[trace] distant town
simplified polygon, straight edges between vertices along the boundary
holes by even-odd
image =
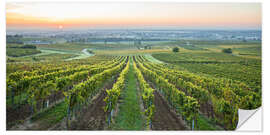
[[[45,45],[57,43],[51,39],[57,39],[61,38],[62,42],[75,43],[89,43],[93,42],[97,43],[100,42],[105,44],[111,42],[118,42],[116,43],[125,42],[130,42],[134,44],[141,44],[141,42],[154,41],[166,41],[189,40],[219,40],[242,41],[261,41],[261,31],[259,30],[208,30],[157,30],[146,30],[148,29],[142,30],[119,30],[87,30],[81,31],[77,30],[69,31],[59,31],[37,32],[7,32],[7,43],[32,44]],[[22,37],[32,39],[30,40],[22,41],[18,40]],[[189,43],[186,44],[189,45]]]

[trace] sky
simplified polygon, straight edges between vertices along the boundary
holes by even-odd
[[[7,2],[6,7],[6,17],[7,29],[31,29],[35,28],[42,29],[61,29],[84,28],[126,28],[131,27],[138,28],[153,27],[160,28],[158,27],[169,28],[191,28],[205,29],[218,28],[247,29],[261,29],[262,18],[261,9],[261,4],[257,3],[167,3],[163,2],[151,3],[125,3],[121,2],[117,3],[98,3],[90,2],[86,3],[82,2],[72,3],[55,2],[23,3]]]

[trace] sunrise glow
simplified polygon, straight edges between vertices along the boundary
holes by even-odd
[[[238,4],[234,3],[228,4],[202,4],[166,3],[7,3],[6,15],[8,28],[29,28],[33,27],[48,28],[56,28],[61,29],[65,28],[88,27],[102,27],[107,26],[111,27],[134,26],[168,26],[191,27],[236,27],[261,28],[261,5],[253,3]]]

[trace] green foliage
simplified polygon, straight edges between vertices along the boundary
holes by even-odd
[[[28,49],[26,48],[30,49],[34,49],[38,48],[34,45],[22,45],[10,44],[12,45],[7,45],[7,48],[23,48]]]
[[[216,97],[222,97],[224,93],[223,91],[228,89],[233,91],[233,93],[242,98],[246,95],[251,91],[255,92],[259,97],[261,94],[261,59],[246,58],[237,56],[229,55],[224,53],[202,52],[191,52],[187,53],[171,53],[157,54],[153,54],[153,57],[171,64],[162,66],[160,68],[172,67],[165,72],[169,73],[173,68],[181,71],[181,73],[177,72],[180,78],[193,83],[199,85],[209,91],[214,92]],[[253,106],[253,110],[254,109],[260,106]],[[223,86],[224,90],[221,89]],[[171,72],[173,74],[176,72]],[[260,103],[255,103],[258,105]],[[202,81],[199,80],[202,79]]]
[[[139,56],[134,57],[134,62],[126,65],[125,64],[126,57],[116,57],[100,56],[101,58],[94,56],[93,60],[90,59],[56,63],[54,62],[10,64],[7,65],[7,105],[11,107],[11,97],[13,96],[17,105],[22,100],[27,100],[29,105],[34,107],[34,112],[38,112],[37,105],[53,96],[59,92],[66,97],[63,103],[65,107],[60,107],[61,112],[47,110],[35,114],[32,120],[35,121],[41,120],[53,124],[58,122],[65,117],[67,108],[74,111],[77,107],[88,103],[88,100],[97,94],[105,81],[116,75],[120,74],[112,88],[106,91],[107,95],[105,99],[106,104],[105,111],[109,112],[115,108],[120,95],[123,94],[124,85],[131,68],[129,65],[134,65],[133,69],[137,77],[132,79],[138,79],[138,83],[141,90],[144,107],[144,114],[149,125],[153,117],[155,111],[154,100],[154,91],[145,79],[153,84],[154,88],[160,92],[173,109],[174,109],[185,119],[188,125],[194,119],[203,125],[198,129],[206,129],[214,123],[208,122],[214,120],[228,129],[234,129],[237,122],[237,108],[252,109],[261,106],[261,60],[215,52],[202,51],[196,50],[196,54],[190,49],[180,53],[167,53],[153,54],[154,57],[167,63],[177,64],[177,66],[170,64],[158,64],[150,62],[143,57]],[[214,113],[209,118],[205,116],[201,117],[205,111],[200,109],[206,107],[209,112]],[[8,49],[35,49],[31,45],[23,48],[14,46]],[[236,52],[245,51],[249,53],[250,49],[232,49]],[[133,103],[138,99],[134,96],[128,104]],[[127,117],[134,113],[130,112],[122,116]],[[136,87],[136,82],[129,87]],[[69,50],[76,46],[70,46]],[[212,130],[218,127],[211,127]],[[58,108],[58,104],[53,106]],[[22,95],[23,99],[18,98]],[[129,93],[131,91],[124,91]],[[53,110],[59,110],[54,108]]]
[[[153,57],[159,60],[169,63],[208,63],[229,63],[237,63],[242,61],[245,62],[246,60],[246,59],[236,56],[225,54],[226,53],[214,52],[202,51],[198,52],[192,51],[194,52],[190,52],[172,53],[160,53],[152,54]]]
[[[8,56],[17,57],[23,56],[36,54],[41,53],[41,51],[36,49],[24,48],[7,48],[7,54]]]
[[[209,131],[209,130],[213,131],[220,130],[224,130],[224,129],[218,126],[214,121],[209,119],[205,116],[201,114],[199,114],[198,117],[197,124],[200,126],[196,129],[198,130],[202,130]]]
[[[179,48],[178,47],[174,47],[172,51],[175,52],[179,52]]]
[[[6,35],[6,41],[7,43],[11,43],[15,44],[13,43],[18,44],[23,44],[23,39],[22,41],[23,37],[22,35],[16,35],[18,34],[14,35]]]
[[[127,83],[125,86],[126,86],[122,92],[121,90],[121,94],[122,100],[120,105],[119,103],[119,110],[117,115],[116,116],[114,124],[111,126],[113,130],[144,130],[145,128],[145,123],[143,117],[142,118],[143,113],[141,112],[140,103],[140,98],[141,98],[138,93],[136,79],[137,81],[135,74],[133,66],[128,67],[130,68],[128,73],[126,77]],[[131,66],[132,62],[132,60],[130,63]]]
[[[73,110],[76,105],[80,105],[86,102],[89,97],[93,97],[97,93],[99,89],[97,88],[101,87],[104,82],[113,76],[119,73],[121,70],[125,65],[125,60],[128,58],[124,58],[119,62],[119,61],[115,63],[119,63],[118,64],[112,68],[107,69],[102,72],[88,78],[87,80],[80,83],[76,85],[74,85],[72,89],[66,93],[65,92],[65,96],[67,100],[65,100],[67,105],[68,105],[70,110]]]
[[[192,50],[206,50],[206,49],[198,47],[199,46],[191,45],[181,45],[179,46],[185,49]]]
[[[261,95],[254,93],[256,92],[252,92],[242,98],[240,105],[240,108],[250,109],[254,109],[254,105],[255,107],[259,106],[257,107],[261,106],[262,98],[261,100]]]
[[[95,59],[91,60],[91,59],[57,63],[55,64],[51,62],[49,63],[43,63],[39,65],[39,63],[35,64],[32,67],[31,64],[27,65],[31,70],[26,70],[22,70],[20,66],[15,67],[11,67],[20,70],[14,70],[17,72],[12,72],[7,74],[7,84],[8,88],[7,95],[7,106],[10,107],[15,106],[15,109],[23,104],[29,104],[31,113],[31,115],[39,114],[39,112],[43,110],[47,110],[46,105],[47,100],[52,105],[56,102],[61,100],[62,94],[65,96],[71,98],[65,98],[65,104],[70,102],[71,107],[78,108],[78,103],[85,101],[81,95],[77,96],[69,96],[69,90],[78,83],[87,79],[91,75],[99,73],[116,66],[123,61],[123,57],[92,57]],[[52,115],[46,115],[47,119],[51,119]],[[14,96],[14,105],[12,102]],[[53,98],[55,100],[50,101],[51,99]],[[86,95],[85,92],[81,94]],[[23,65],[23,69],[26,67]],[[60,120],[60,115],[58,120],[56,121]],[[46,121],[45,119],[41,121]]]
[[[177,41],[168,43],[174,45],[182,44],[186,44],[188,42],[191,44],[205,46],[212,45],[210,46],[225,45],[244,45],[255,44],[259,44],[262,42],[260,41],[251,41],[245,42],[241,41],[225,40],[181,40]]]
[[[230,48],[226,48],[222,50],[222,52],[227,53],[232,53],[232,49]]]
[[[189,71],[201,75],[199,76],[204,76],[210,78],[222,78],[226,80],[232,80],[233,83],[241,83],[249,86],[248,87],[247,90],[252,90],[252,91],[260,93],[261,89],[261,63],[255,63],[250,65],[246,65],[235,63],[237,64],[179,64],[179,68],[181,65],[181,69],[185,69]],[[243,93],[243,91],[238,91],[238,93]]]
[[[111,112],[114,108],[115,109],[117,102],[121,92],[123,90],[125,83],[124,85],[126,78],[126,76],[129,70],[129,59],[128,61],[125,68],[123,70],[120,74],[120,75],[117,80],[115,84],[113,85],[112,89],[108,90],[106,90],[107,95],[104,100],[106,103],[105,109],[103,109],[107,112]]]
[[[95,53],[93,51],[88,49],[87,52],[93,54]]]
[[[163,64],[156,64],[149,62],[143,57],[139,57],[139,61],[143,62],[143,66],[156,73],[157,74],[155,78],[161,76],[168,80],[168,82],[174,84],[178,88],[179,88],[187,94],[193,97],[198,100],[200,105],[208,104],[209,106],[213,107],[215,115],[218,116],[222,115],[224,117],[218,117],[216,118],[222,120],[224,125],[229,129],[234,129],[236,125],[237,119],[237,110],[239,105],[240,108],[245,107],[245,109],[255,108],[261,105],[260,95],[248,90],[250,88],[245,84],[241,82],[235,82],[230,80],[200,76],[184,71],[180,71],[173,68],[167,68],[171,66]],[[177,101],[182,104],[185,101],[181,100],[179,101],[176,97],[169,100]],[[162,81],[157,81],[156,84],[162,84]],[[164,88],[162,89],[175,89],[173,88]],[[250,96],[244,96],[248,94]],[[189,112],[185,113],[189,115]],[[209,104],[211,102],[214,104]],[[189,116],[186,118],[189,119]],[[166,90],[164,93],[166,94]]]
[[[6,52],[7,56],[18,57],[23,56],[37,54],[42,52],[39,50],[37,50],[36,46],[32,45],[27,45],[11,44],[7,44],[6,50],[7,50]]]
[[[77,64],[69,66],[71,65],[60,67],[62,68],[56,67],[54,68],[50,67],[50,68],[46,67],[42,70],[43,69],[32,70],[34,71],[28,71],[16,72],[12,73],[7,76],[7,83],[12,85],[14,88],[15,95],[19,95],[21,93],[25,92],[29,87],[33,87],[37,89],[39,88],[39,85],[43,85],[48,83],[50,81],[57,84],[55,84],[58,90],[63,90],[70,86],[71,86],[75,83],[77,83],[82,80],[88,77],[90,73],[91,74],[94,74],[99,73],[107,69],[109,69],[119,64],[119,60],[118,58],[110,62],[105,62],[100,64],[88,65],[83,65],[75,67],[72,67],[76,65]],[[17,83],[12,83],[12,82],[16,82]]]
[[[161,93],[163,93],[165,98],[171,106],[175,108],[180,114],[184,116],[189,123],[194,119],[196,119],[196,118],[198,114],[199,105],[197,100],[195,98],[188,96],[182,91],[176,88],[174,84],[171,83],[166,79],[162,76],[159,75],[151,69],[147,69],[142,63],[145,63],[142,57],[135,57],[137,58],[136,61],[138,61],[138,71],[141,71],[143,75],[156,85],[156,86]],[[149,113],[150,114],[151,114],[150,110]],[[135,62],[134,65],[136,65]]]
[[[54,106],[35,115],[31,118],[31,121],[34,122],[39,121],[41,127],[39,127],[39,131],[41,129],[46,129],[50,127],[50,126],[55,124],[61,121],[66,116],[67,110],[66,112],[67,108],[67,107],[64,102],[61,102],[59,103]]]
[[[145,80],[142,73],[139,68],[138,68],[136,63],[136,59],[133,59],[133,64],[136,75],[139,82],[140,88],[142,91],[142,97],[144,105],[145,110],[144,113],[147,119],[147,125],[150,125],[151,121],[153,120],[155,107],[153,103],[154,103],[154,88],[153,90]]]
[[[262,49],[261,51],[262,47],[259,45],[255,46],[241,48],[235,48],[234,50],[240,53],[238,54],[240,55],[244,55],[257,56],[261,56],[262,54]]]

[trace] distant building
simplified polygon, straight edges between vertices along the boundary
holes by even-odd
[[[186,42],[186,45],[191,45],[190,42]]]
[[[33,41],[26,41],[25,40],[24,45],[49,45],[54,43],[51,41],[45,41],[35,40]]]
[[[135,40],[134,43],[134,45],[141,45],[141,40]]]

